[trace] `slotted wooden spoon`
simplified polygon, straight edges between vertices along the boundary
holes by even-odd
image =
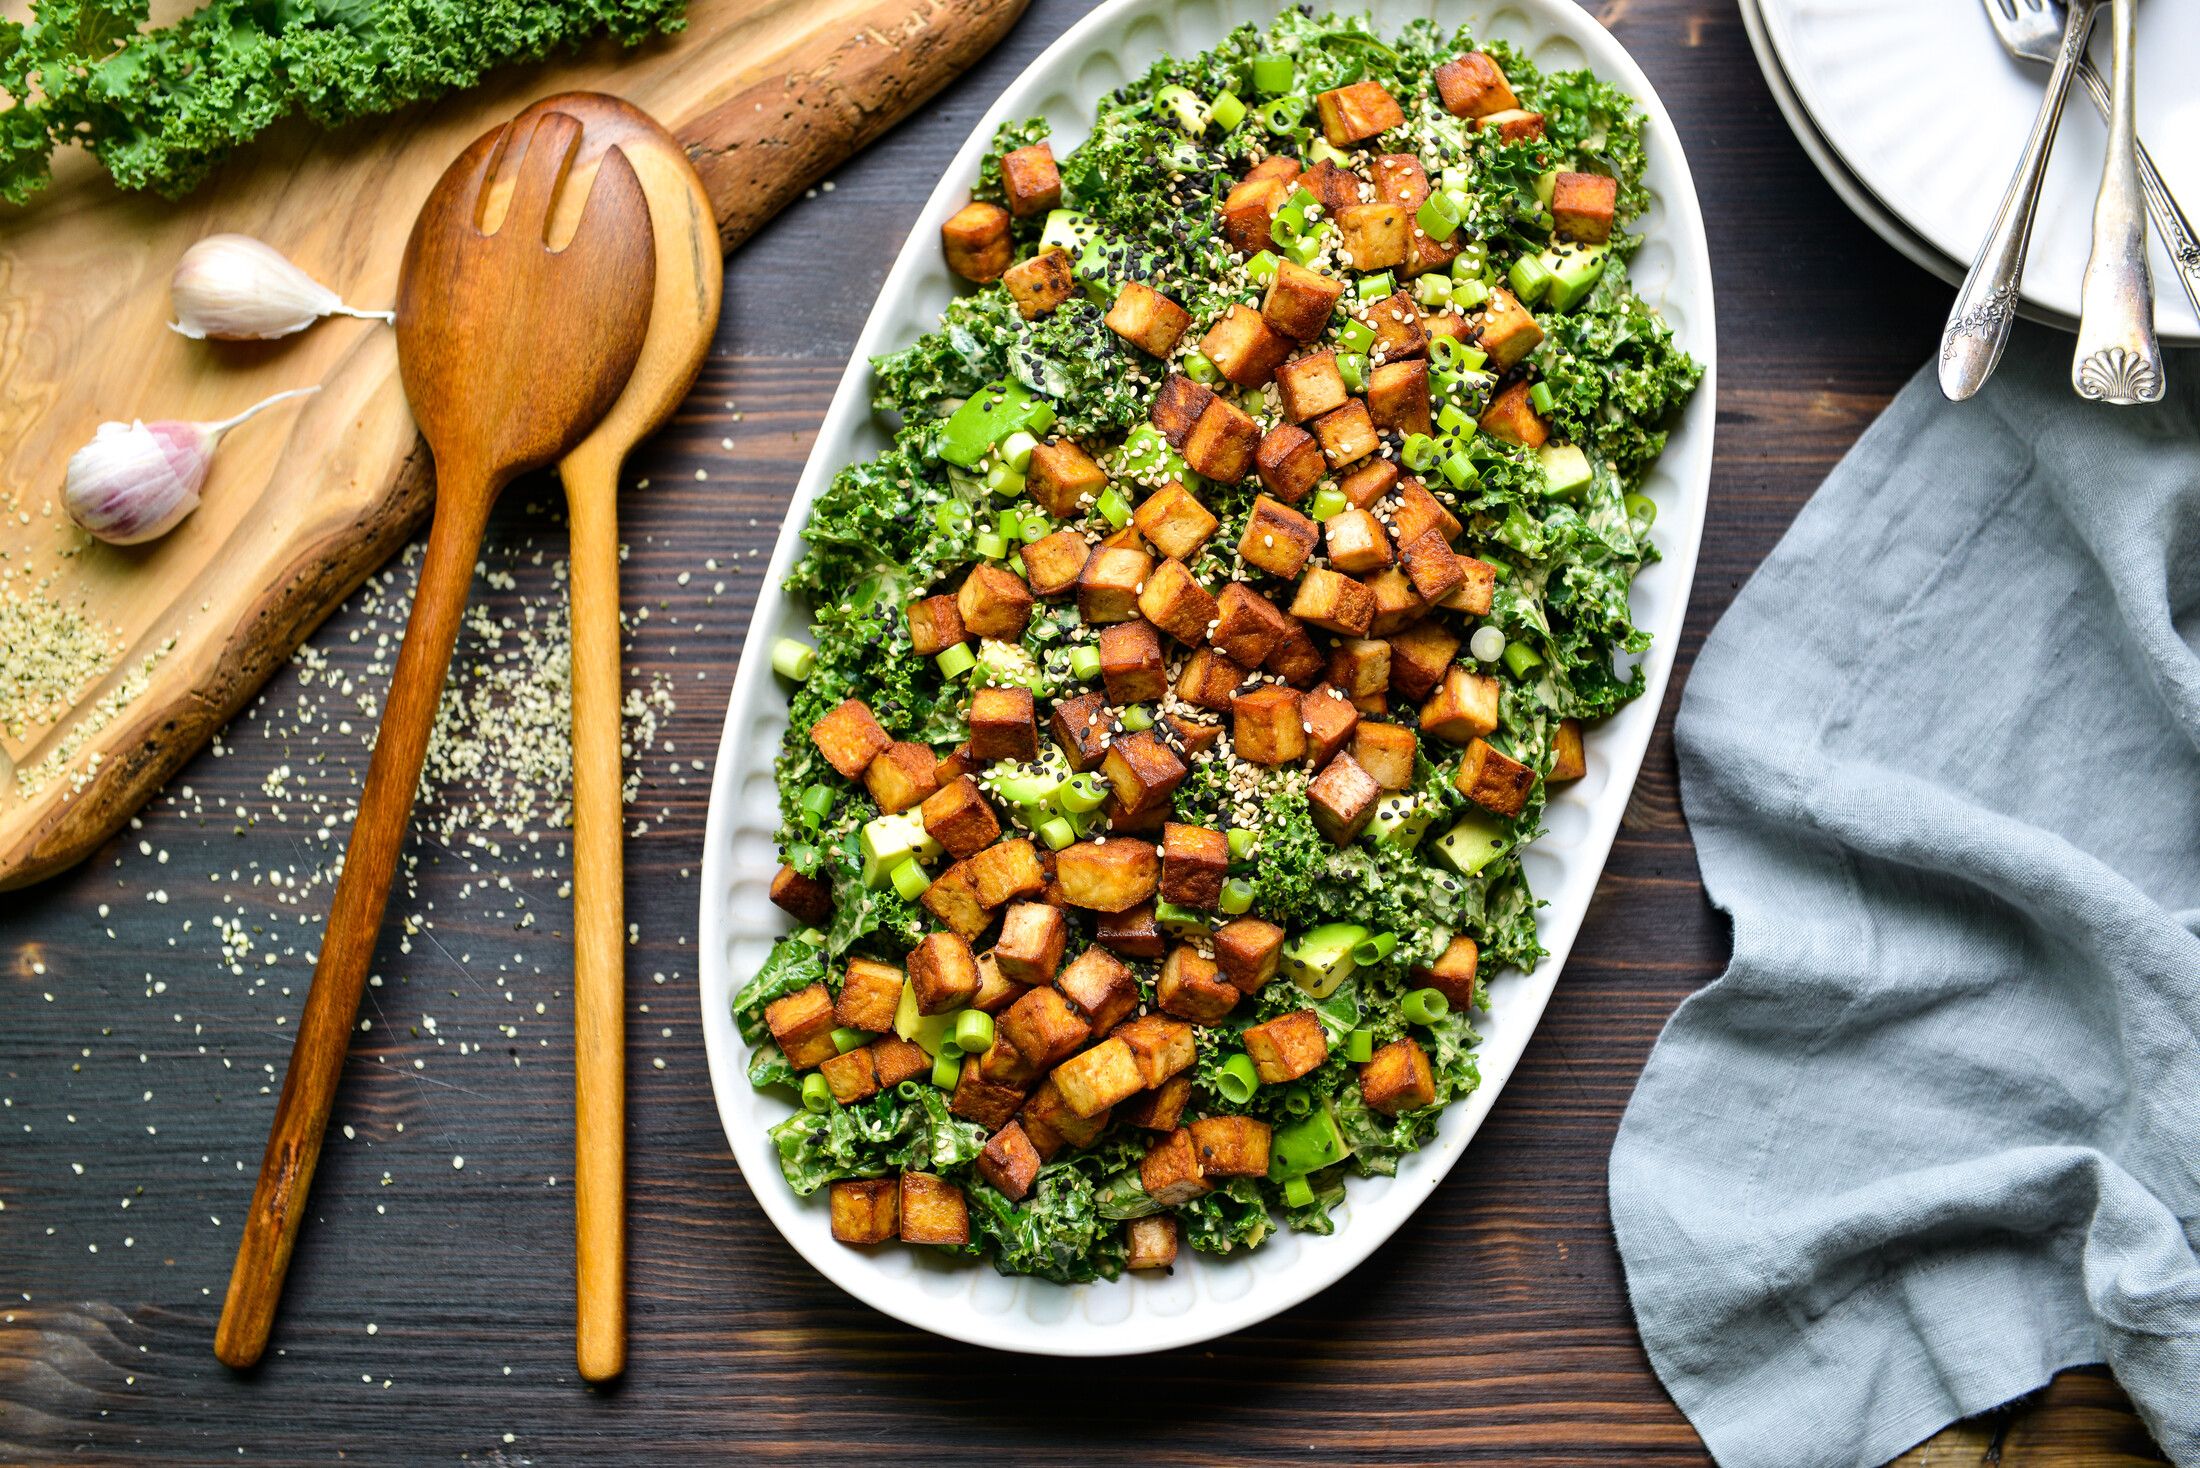
[[[649,211],[633,167],[614,152],[598,167],[571,241],[553,251],[550,224],[585,129],[572,117],[549,112],[524,131],[508,123],[470,145],[431,191],[408,241],[399,282],[396,328],[401,375],[414,416],[435,458],[438,499],[416,594],[337,887],[217,1331],[215,1354],[233,1368],[253,1365],[265,1348],[298,1230],[406,828],[432,724],[489,511],[500,488],[519,473],[551,464],[588,434],[618,398],[640,353],[652,302],[655,256]],[[520,158],[502,221],[487,210],[486,188],[509,152]]]

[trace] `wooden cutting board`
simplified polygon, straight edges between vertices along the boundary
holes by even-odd
[[[359,308],[389,305],[404,240],[421,200],[452,157],[481,132],[541,96],[578,87],[613,92],[649,110],[677,135],[702,174],[730,248],[806,187],[919,104],[1004,34],[1026,0],[690,0],[687,31],[628,52],[613,43],[496,76],[476,91],[332,134],[298,123],[279,127],[183,202],[120,193],[82,156],[57,158],[55,186],[26,209],[0,214],[0,890],[37,880],[87,856],[229,718],[331,610],[410,536],[429,510],[433,474],[399,388],[392,332],[375,323],[338,318],[278,343],[196,343],[168,331],[167,279],[183,249],[203,235],[230,230],[265,239]],[[222,419],[271,392],[311,382],[320,394],[275,408],[225,439],[200,508],[171,535],[146,547],[110,548],[77,532],[57,502],[66,459],[107,419]],[[743,309],[736,282],[726,308]]]

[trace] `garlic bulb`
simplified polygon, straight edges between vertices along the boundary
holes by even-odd
[[[393,322],[394,312],[357,310],[344,304],[335,292],[311,278],[277,250],[258,240],[238,234],[217,234],[195,243],[180,260],[171,281],[171,299],[178,318],[170,328],[192,339],[250,340],[281,337],[303,329],[324,316],[338,314]]]
[[[111,544],[136,544],[162,536],[196,508],[218,444],[225,433],[278,401],[319,391],[318,385],[276,393],[234,417],[216,422],[165,420],[102,423],[91,440],[68,461],[62,498],[66,513],[84,531]]]

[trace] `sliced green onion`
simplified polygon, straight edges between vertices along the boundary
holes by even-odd
[[[995,1029],[993,1017],[983,1010],[964,1010],[958,1017],[952,1031],[956,1045],[967,1055],[981,1055],[993,1045]]]
[[[934,1065],[931,1078],[934,1086],[944,1090],[953,1090],[958,1084],[963,1062],[959,1052],[950,1045],[943,1043]]]
[[[1486,243],[1478,240],[1462,241],[1459,252],[1452,261],[1450,271],[1456,281],[1481,277],[1487,269],[1488,256]]]
[[[1467,349],[1460,339],[1449,336],[1432,337],[1428,347],[1428,352],[1431,363],[1438,367],[1456,369],[1461,366],[1461,355]]]
[[[1284,255],[1294,263],[1303,267],[1310,266],[1323,251],[1323,240],[1319,234],[1308,234],[1283,246]]]
[[[1041,769],[1007,776],[996,781],[994,787],[1001,798],[1014,805],[1030,805],[1050,802],[1062,781],[1059,776]]]
[[[1088,771],[1074,774],[1057,789],[1057,800],[1066,812],[1081,813],[1095,810],[1103,804],[1109,789],[1096,774]]]
[[[1242,1053],[1232,1055],[1221,1064],[1217,1079],[1217,1089],[1225,1101],[1235,1105],[1242,1105],[1249,1101],[1260,1084],[1258,1074],[1250,1058]]]
[[[1478,278],[1454,278],[1450,304],[1461,310],[1470,310],[1485,304],[1489,295],[1489,286]]]
[[[1541,666],[1543,659],[1533,648],[1523,641],[1510,641],[1503,652],[1503,663],[1515,676],[1524,678],[1535,668]]]
[[[1088,837],[1104,829],[1107,819],[1103,811],[1098,808],[1086,811],[1066,811],[1061,818],[1069,823],[1079,838]]]
[[[1218,380],[1220,373],[1215,363],[1203,353],[1195,350],[1183,357],[1184,374],[1197,383],[1208,384]]]
[[[941,651],[935,658],[936,664],[943,676],[952,679],[961,677],[975,667],[977,660],[967,643],[959,643]]]
[[[915,901],[930,885],[930,879],[914,857],[909,857],[896,864],[889,874],[889,879],[896,892],[906,901]]]
[[[1284,1094],[1283,1108],[1287,1115],[1295,1118],[1307,1116],[1313,1109],[1313,1098],[1303,1086],[1294,1086]]]
[[[1539,381],[1531,386],[1528,396],[1531,405],[1538,414],[1549,416],[1555,409],[1555,397],[1548,383]]]
[[[812,830],[816,830],[830,813],[835,802],[835,792],[824,784],[813,784],[803,791],[798,803],[805,814],[805,824]]]
[[[1396,947],[1397,935],[1391,932],[1379,932],[1361,940],[1353,949],[1354,963],[1359,966],[1370,966],[1385,960]]]
[[[1120,490],[1110,484],[1098,497],[1097,508],[1102,516],[1115,528],[1120,529],[1129,522],[1131,515],[1131,506]]]
[[[1446,1016],[1449,1011],[1449,1001],[1442,992],[1433,988],[1422,988],[1407,992],[1401,1001],[1401,1012],[1409,1022],[1421,1025],[1432,1025]]]
[[[1365,354],[1372,346],[1377,338],[1373,328],[1360,320],[1349,318],[1337,328],[1336,335],[1339,346],[1346,351]]]
[[[1233,827],[1228,830],[1226,840],[1231,859],[1240,862],[1249,860],[1258,847],[1258,838],[1253,829],[1246,827]]]
[[[1343,1052],[1345,1060],[1354,1063],[1365,1063],[1371,1060],[1373,1051],[1373,1032],[1363,1028],[1349,1031],[1344,1039]]]
[[[997,496],[1005,498],[1012,497],[1023,492],[1025,488],[1025,476],[1004,462],[996,462],[985,472],[984,481],[988,489]]]
[[[1242,877],[1231,877],[1223,883],[1218,899],[1218,907],[1221,912],[1232,916],[1244,914],[1250,910],[1253,904],[1256,892],[1255,884],[1249,879]]]
[[[847,1027],[838,1027],[830,1033],[837,1052],[843,1054],[862,1047],[870,1041],[870,1035],[865,1032]]]
[[[1315,492],[1310,507],[1310,517],[1318,522],[1323,522],[1341,512],[1349,506],[1349,502],[1341,491],[1331,487],[1325,487]]]
[[[1034,543],[1053,533],[1056,527],[1052,521],[1042,513],[1035,511],[1029,511],[1023,516],[1019,530],[1019,538],[1026,544]]]
[[[1044,434],[1054,426],[1057,416],[1051,402],[1043,398],[1033,397],[1023,413],[1025,427],[1037,434]]]
[[[1514,293],[1523,304],[1533,304],[1541,300],[1553,280],[1552,273],[1533,255],[1523,255],[1510,266],[1508,278]]]
[[[1209,118],[1225,132],[1235,130],[1245,119],[1247,112],[1245,104],[1234,94],[1226,90],[1217,94],[1207,108]]]
[[[1464,451],[1451,453],[1442,463],[1442,474],[1456,488],[1463,489],[1468,485],[1479,480],[1479,472]]]
[[[1437,423],[1447,434],[1460,435],[1471,438],[1476,429],[1475,420],[1455,403],[1447,403],[1438,415]]]
[[[827,937],[822,931],[814,927],[808,927],[794,935],[797,941],[814,948],[822,948],[826,945]]]
[[[812,1072],[804,1077],[801,1088],[802,1101],[805,1109],[813,1113],[822,1114],[828,1112],[834,1103],[829,1084],[821,1073]]]
[[[1657,504],[1646,495],[1630,491],[1624,497],[1623,502],[1633,528],[1638,536],[1651,528],[1657,516]]]
[[[973,517],[968,506],[959,500],[950,499],[939,504],[934,511],[935,526],[943,534],[955,534],[968,527]]]
[[[1089,644],[1072,648],[1069,658],[1069,666],[1073,676],[1081,681],[1089,681],[1101,673],[1101,656],[1097,647]]]
[[[1418,304],[1429,307],[1443,307],[1450,303],[1452,295],[1452,283],[1449,276],[1438,273],[1428,273],[1420,276],[1413,281],[1413,295]],[[1438,338],[1438,340],[1450,340],[1450,338]]]
[[[1051,850],[1062,850],[1077,840],[1077,832],[1073,824],[1066,818],[1056,815],[1040,819],[1034,830]]]
[[[1030,432],[1017,430],[1002,441],[996,452],[1000,461],[1019,474],[1025,473],[1030,456],[1038,441]]]
[[[1270,225],[1271,240],[1274,244],[1288,248],[1303,242],[1306,232],[1306,223],[1303,213],[1294,207],[1286,206],[1272,217]]]
[[[814,647],[793,638],[781,637],[775,641],[771,654],[771,664],[776,672],[794,682],[805,682],[814,669],[817,655]]]
[[[1294,83],[1296,66],[1288,56],[1265,53],[1253,57],[1250,67],[1250,78],[1254,89],[1260,93],[1271,96],[1290,92]]]
[[[1257,284],[1265,286],[1272,278],[1279,264],[1278,257],[1270,250],[1264,249],[1257,252],[1246,261],[1245,270],[1248,279]]]
[[[1301,1208],[1311,1205],[1315,1200],[1314,1189],[1303,1174],[1284,1179],[1282,1191],[1286,1205],[1293,1208]]]
[[[1022,512],[1018,508],[1010,507],[998,511],[994,518],[994,532],[1007,542],[1014,542],[1019,539],[1022,525]]]
[[[1401,458],[1408,468],[1417,473],[1426,472],[1436,463],[1438,449],[1435,441],[1429,434],[1411,433],[1404,438],[1400,452]]]
[[[1142,704],[1134,704],[1120,710],[1119,719],[1125,731],[1137,732],[1151,729],[1155,718],[1149,706]]]
[[[1356,294],[1362,301],[1383,299],[1395,291],[1394,276],[1389,270],[1361,276],[1356,285]]]
[[[1460,223],[1460,214],[1446,194],[1435,193],[1423,202],[1416,212],[1415,219],[1421,230],[1432,239],[1442,239],[1455,231]]]
[[[1368,358],[1363,354],[1355,352],[1337,354],[1336,363],[1340,376],[1351,392],[1364,392],[1367,384]]]
[[[975,537],[974,548],[979,557],[986,560],[1000,560],[1005,558],[1008,550],[1008,542],[996,532],[987,531]]]
[[[1268,132],[1287,135],[1294,133],[1305,110],[1305,99],[1295,96],[1280,96],[1262,104],[1252,115],[1262,129]]]
[[[913,1079],[900,1082],[895,1086],[895,1093],[898,1098],[906,1102],[916,1101],[923,1093],[922,1083]]]

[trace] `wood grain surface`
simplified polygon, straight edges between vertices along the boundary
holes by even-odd
[[[1195,1350],[1117,1361],[1024,1360],[961,1347],[885,1320],[817,1276],[776,1236],[732,1162],[711,1100],[695,1009],[693,929],[709,760],[762,563],[826,402],[895,249],[940,170],[997,90],[1085,7],[1080,0],[1038,0],[974,72],[734,254],[718,348],[687,408],[628,471],[651,482],[622,503],[629,607],[649,610],[627,657],[629,687],[667,676],[679,700],[644,759],[628,854],[632,1345],[622,1385],[587,1391],[571,1366],[568,863],[555,842],[415,842],[410,886],[392,905],[436,927],[386,933],[335,1120],[277,1333],[258,1372],[232,1376],[209,1353],[214,1317],[306,975],[325,869],[341,842],[264,793],[285,767],[340,815],[364,768],[363,733],[311,743],[286,731],[333,675],[380,687],[388,616],[355,599],[313,640],[331,673],[289,670],[127,831],[77,871],[0,904],[0,1461],[171,1464],[266,1462],[641,1464],[715,1453],[802,1464],[905,1461],[946,1452],[994,1463],[1704,1464],[1708,1457],[1651,1372],[1633,1329],[1605,1209],[1605,1157],[1637,1073],[1667,1014],[1725,963],[1726,922],[1705,903],[1678,800],[1667,716],[1567,972],[1526,1057],[1461,1166],[1392,1242],[1341,1284],[1262,1327]],[[1931,350],[1950,295],[1848,216],[1783,128],[1730,6],[1699,0],[1608,0],[1595,7],[1656,81],[1689,149],[1710,224],[1723,327],[1720,456],[1681,666],[1832,464]],[[2080,1371],[2028,1403],[1951,1428],[1909,1459],[1936,1468],[2063,1468],[2162,1461],[2108,1378]],[[475,589],[502,616],[555,592],[559,494],[508,492],[491,529],[492,562],[513,580]]]

